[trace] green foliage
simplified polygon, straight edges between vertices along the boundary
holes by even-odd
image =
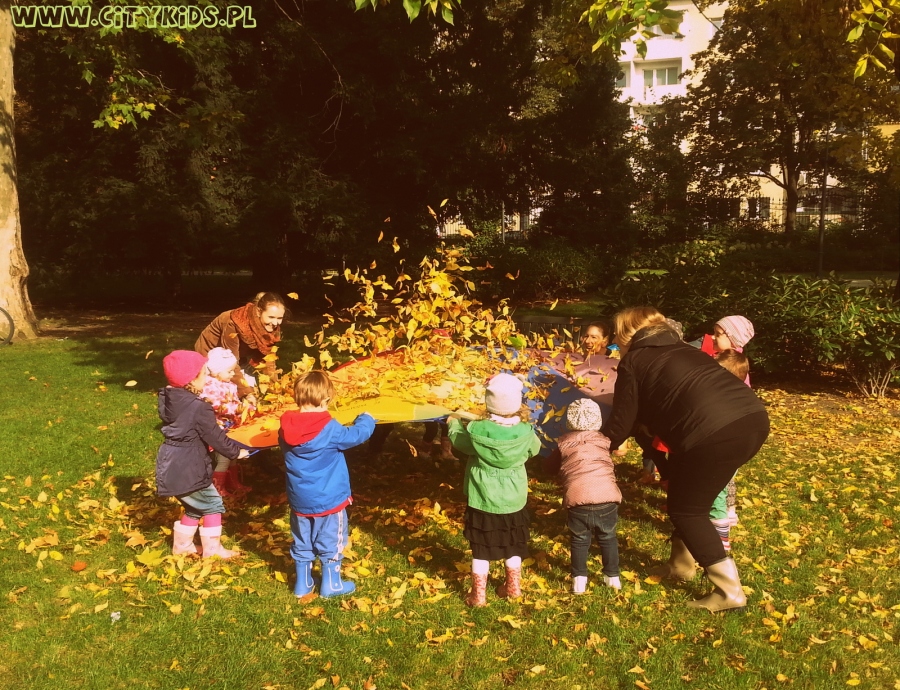
[[[482,267],[478,289],[484,299],[513,298],[524,300],[579,296],[598,287],[611,285],[623,274],[624,262],[618,253],[597,247],[577,247],[561,238],[554,240],[539,238],[517,243],[502,243],[499,234],[488,229],[477,233],[465,246],[467,255],[473,264]]]
[[[657,266],[667,269],[665,273],[631,272],[625,280],[604,295],[609,313],[624,305],[654,305],[670,317],[682,322],[690,338],[711,332],[712,323],[727,314],[743,314],[754,323],[756,335],[746,349],[755,365],[770,371],[806,370],[837,364],[842,365],[859,390],[867,396],[883,397],[900,364],[900,306],[892,302],[891,286],[880,281],[869,287],[853,287],[834,276],[821,280],[741,269],[725,261],[726,249],[716,243],[700,241],[658,252],[657,257],[667,259]]]
[[[665,34],[676,33],[680,13],[667,9],[669,0],[594,0],[583,15],[583,19],[598,36],[592,50],[604,48],[618,55],[623,42],[632,40],[640,57],[645,59],[647,52],[647,41],[653,37],[652,27],[659,26]]]
[[[303,284],[314,284],[319,271],[382,261],[375,240],[380,232],[404,245],[410,255],[424,256],[438,240],[428,205],[444,216],[462,214],[470,225],[528,205],[534,190],[557,189],[563,219],[578,217],[577,232],[593,233],[599,225],[618,226],[629,212],[628,155],[620,134],[628,127],[627,107],[615,102],[613,66],[590,54],[589,46],[570,44],[571,17],[544,3],[508,1],[471,6],[455,14],[453,27],[442,21],[409,23],[402,12],[351,12],[339,2],[253,6],[257,28],[224,32],[202,29],[183,35],[184,43],[136,29],[117,33],[115,45],[92,48],[85,32],[63,32],[72,45],[68,51],[25,31],[17,47],[18,143],[23,236],[27,255],[47,276],[155,273],[177,282],[179,274],[200,267],[249,268],[271,288],[293,289],[290,277],[302,271]],[[118,130],[92,129],[98,113],[113,101]],[[141,78],[166,89],[150,98],[146,84],[121,74],[128,65],[141,65]],[[125,125],[151,112],[144,103],[157,104],[153,116],[136,128]]]

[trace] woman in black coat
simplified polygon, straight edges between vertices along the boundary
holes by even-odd
[[[645,426],[668,446],[668,513],[674,528],[668,574],[688,581],[694,574],[694,558],[705,570],[716,589],[712,594],[688,605],[715,611],[744,607],[746,602],[735,563],[726,553],[709,515],[713,502],[738,469],[756,454],[770,433],[766,409],[751,389],[706,354],[683,342],[677,333],[664,323],[663,315],[651,307],[626,309],[616,315],[616,340],[623,354],[615,385],[613,409],[604,430],[614,448],[631,435],[635,426]]]

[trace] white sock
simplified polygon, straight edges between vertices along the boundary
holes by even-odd
[[[620,577],[618,576],[609,577],[604,575],[604,584],[614,589],[621,589]]]
[[[485,575],[489,574],[490,564],[488,560],[476,559],[472,559],[472,573],[479,575]]]
[[[512,570],[521,569],[521,565],[522,561],[521,557],[517,556],[506,559],[505,563],[505,567]]]
[[[587,580],[587,576],[575,576],[573,579],[573,586],[572,591],[576,594],[584,594],[586,590]]]

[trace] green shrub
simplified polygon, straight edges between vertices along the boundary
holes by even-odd
[[[597,247],[576,247],[562,240],[545,240],[538,242],[501,242],[498,233],[486,231],[477,233],[466,245],[467,256],[475,266],[490,266],[479,273],[481,293],[487,298],[546,299],[581,295],[590,290],[615,283],[622,275],[625,262],[620,256]]]
[[[867,288],[855,288],[833,276],[822,280],[749,271],[740,272],[727,269],[678,263],[662,276],[648,273],[630,276],[602,296],[609,313],[623,306],[654,305],[666,314],[682,322],[689,338],[708,332],[715,321],[728,314],[741,314],[753,321],[757,333],[746,350],[756,366],[768,371],[809,370],[822,365],[841,364],[862,393],[872,397],[883,397],[890,382],[900,367],[900,307],[891,301],[892,287],[882,282]]]

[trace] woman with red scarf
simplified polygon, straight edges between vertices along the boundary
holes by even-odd
[[[195,351],[205,355],[215,347],[222,347],[232,351],[238,361],[239,368],[246,371],[259,365],[281,339],[281,325],[285,312],[285,306],[282,298],[275,293],[265,292],[257,295],[253,301],[239,308],[223,312],[203,330],[195,344]],[[238,370],[233,381],[238,386],[238,393],[241,398],[249,397],[255,403],[255,387],[247,382],[244,371]]]

